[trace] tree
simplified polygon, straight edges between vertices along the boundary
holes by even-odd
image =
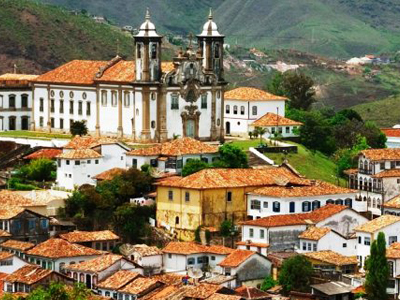
[[[280,72],[278,72],[273,78],[271,82],[267,85],[267,90],[271,93],[278,96],[283,96],[285,95],[285,91],[283,87],[283,74]]]
[[[197,159],[192,159],[188,160],[182,170],[182,176],[186,177],[187,176],[209,167],[209,164],[201,160]]]
[[[389,269],[388,262],[386,256],[386,244],[384,232],[380,232],[377,239],[373,241],[370,250],[370,255],[366,262],[366,278],[365,287],[368,300],[386,300],[388,297],[386,289],[388,284],[389,274]]]
[[[213,164],[215,167],[232,168],[247,168],[248,166],[248,159],[246,153],[238,147],[234,145],[230,144],[223,144],[219,149],[219,151],[220,159]]]
[[[279,274],[279,284],[282,284],[283,290],[287,293],[293,291],[305,292],[309,291],[310,280],[313,273],[313,269],[311,264],[304,256],[300,255],[296,255],[284,261],[281,270]]]
[[[223,238],[223,243],[225,246],[225,238],[231,237],[232,245],[233,248],[233,239],[234,237],[237,233],[234,223],[230,220],[227,219],[223,221],[220,226],[220,234]]]
[[[267,130],[263,127],[255,127],[254,132],[253,134],[259,136],[260,138],[260,145],[264,144],[263,143],[263,137],[267,132]]]
[[[315,97],[314,82],[311,77],[309,77],[303,73],[295,72],[286,72],[283,76],[282,87],[286,96],[290,99],[289,105],[293,108],[304,110],[309,110],[312,104],[316,101]]]
[[[70,133],[74,136],[78,135],[81,136],[87,135],[88,131],[88,129],[84,120],[80,121],[73,121],[70,128]]]
[[[19,176],[27,180],[40,181],[49,181],[55,179],[55,175],[56,167],[55,162],[49,159],[45,158],[35,159],[28,164],[22,167],[19,172]]]
[[[263,291],[266,291],[277,285],[277,281],[272,278],[272,276],[268,275],[268,277],[267,275],[261,285],[260,289]]]

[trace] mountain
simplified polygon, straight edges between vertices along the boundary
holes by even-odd
[[[91,13],[105,16],[118,25],[131,25],[136,28],[141,24],[147,6],[149,7],[154,21],[161,32],[171,32],[177,34],[198,33],[207,17],[209,7],[213,7],[215,18],[221,30],[227,37],[227,42],[270,49],[289,48],[334,57],[344,57],[397,50],[400,46],[400,22],[398,18],[400,11],[400,1],[396,0],[248,0],[167,0],[135,0],[131,1],[123,0],[41,0],[49,3],[64,6],[70,9],[84,9]]]

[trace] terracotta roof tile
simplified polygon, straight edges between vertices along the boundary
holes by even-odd
[[[21,268],[10,274],[6,277],[5,276],[4,281],[9,282],[17,282],[26,284],[30,285],[33,284],[50,275],[53,271],[47,269],[43,269],[39,266],[35,265],[26,265]]]
[[[400,177],[400,169],[392,169],[390,170],[385,170],[378,173],[372,176],[374,178],[387,178],[396,177]]]
[[[12,235],[8,232],[4,230],[0,230],[0,237],[11,237]]]
[[[187,276],[174,273],[167,273],[163,274],[160,274],[154,275],[151,277],[167,285],[176,285],[182,283],[182,279]]]
[[[119,270],[103,281],[97,284],[97,287],[100,288],[114,290],[118,290],[120,289],[135,279],[141,276],[139,273],[126,270]]]
[[[75,271],[89,272],[96,273],[100,272],[110,267],[122,259],[124,259],[124,257],[120,255],[109,254],[105,254],[105,255],[100,256],[93,259],[89,260],[79,263],[65,266],[65,269]]]
[[[300,239],[315,240],[319,240],[331,231],[331,229],[327,227],[318,227],[312,226],[305,231],[300,234],[299,237]]]
[[[357,193],[357,191],[337,186],[326,182],[321,181],[317,181],[311,185],[307,186],[283,187],[280,186],[276,187],[266,187],[254,190],[251,194],[261,195],[273,197],[284,198],[296,197],[317,196],[325,195],[346,194]]]
[[[5,87],[9,88],[12,87],[28,87],[31,81],[35,80],[38,76],[38,75],[19,74],[7,73],[0,76],[0,88]]]
[[[96,158],[100,158],[103,156],[102,155],[95,151],[91,149],[75,149],[64,152],[58,155],[57,158],[62,159],[81,159]]]
[[[259,219],[246,221],[241,223],[243,225],[250,225],[264,227],[277,227],[281,226],[302,225],[308,225],[317,223],[330,217],[348,208],[347,206],[339,205],[329,204],[320,208],[308,213],[287,214],[281,215],[275,215]]]
[[[120,247],[121,254],[122,253],[127,256],[128,256],[135,252],[135,253],[139,253],[142,257],[158,255],[162,255],[163,254],[162,250],[158,248],[155,246],[149,246],[145,244],[137,244],[135,245],[125,244]]]
[[[310,180],[303,179],[295,175],[287,169],[282,167],[283,168],[251,169],[205,169],[178,180],[163,180],[157,184],[161,186],[179,187],[183,188],[200,189],[224,188],[243,187],[253,186],[282,185],[292,184],[299,185],[305,185],[310,184]]]
[[[241,300],[242,298],[241,296],[233,295],[229,295],[216,293],[212,295],[206,300]]]
[[[192,154],[197,154],[218,153],[218,146],[209,145],[205,143],[188,137],[184,137],[160,144],[152,147],[146,148],[141,148],[133,150],[127,153],[127,155],[138,156],[156,156],[160,155],[169,156],[178,156]]]
[[[48,149],[41,149],[30,154],[24,157],[24,159],[38,159],[42,158],[53,159],[57,156],[62,153],[62,150],[57,148],[52,148]]]
[[[269,294],[258,289],[254,287],[252,287],[242,286],[234,290],[236,293],[246,299],[253,299],[255,300],[260,299],[264,299],[271,296]]]
[[[102,231],[75,231],[63,234],[60,235],[61,238],[66,240],[72,243],[78,243],[87,242],[100,241],[119,240],[119,236],[109,230],[104,230]]]
[[[203,283],[202,283],[195,286],[188,286],[184,292],[184,296],[188,298],[201,299],[206,299],[217,292],[222,288],[218,285]]]
[[[115,139],[103,137],[97,138],[98,137],[86,136],[83,137],[79,136],[75,136],[74,138],[70,140],[70,142],[63,147],[66,149],[84,149],[93,148],[99,146],[99,145],[112,144],[118,143],[119,142]]]
[[[391,208],[400,209],[400,195],[396,196],[383,204],[383,207],[387,208]]]
[[[387,148],[383,149],[369,149],[361,151],[361,154],[365,156],[367,158],[373,161],[388,160],[400,160],[400,148]]]
[[[278,96],[256,88],[248,87],[240,87],[229,91],[225,92],[224,96],[225,100],[233,100],[254,101],[261,101],[282,100],[289,100],[285,97]]]
[[[255,247],[264,248],[268,248],[270,245],[267,243],[257,243],[244,241],[240,241],[235,244],[237,245],[242,245]]]
[[[149,300],[163,300],[168,299],[172,300],[173,299],[175,300],[174,296],[180,292],[181,288],[179,285],[168,285],[170,286],[165,286],[161,287],[146,295],[142,298],[140,299]],[[180,300],[179,295],[176,300]]]
[[[400,137],[400,128],[381,128],[381,131],[388,137]]]
[[[157,279],[149,278],[139,277],[125,286],[125,287],[119,290],[120,293],[124,293],[134,295],[138,295],[152,288],[154,288],[160,283]]]
[[[93,177],[97,180],[111,180],[115,177],[120,175],[126,170],[122,168],[113,168],[108,170],[107,170]]]
[[[235,250],[233,249],[222,246],[207,246],[203,245],[193,242],[170,242],[162,251],[165,253],[184,254],[186,255],[200,253],[209,253],[225,255],[232,253]]]
[[[2,208],[0,208],[0,220],[7,220],[12,218],[18,215],[24,211],[25,211],[25,208],[21,207],[15,207],[11,206],[7,207],[2,206]]]
[[[231,268],[237,267],[244,262],[250,257],[256,253],[257,252],[247,250],[237,249],[236,249],[223,260],[219,263],[219,266],[224,267],[233,267]]]
[[[392,259],[400,259],[400,243],[398,242],[394,243],[392,243],[386,250],[386,257]]]
[[[267,113],[249,125],[256,127],[277,126],[299,126],[303,125],[303,123],[292,120],[273,113]]]
[[[358,169],[356,168],[351,168],[353,169],[348,169],[343,171],[344,174],[349,175],[357,174],[358,173]]]
[[[378,231],[383,228],[396,223],[400,222],[400,218],[399,216],[389,215],[383,215],[379,217],[366,223],[355,228],[354,230],[357,231],[372,233]]]
[[[15,191],[3,190],[1,191],[0,192],[0,204],[2,207],[7,206],[7,207],[26,206],[32,206],[34,203],[34,201],[21,195],[17,192]]]
[[[338,266],[349,265],[358,264],[358,261],[356,256],[345,256],[335,252],[328,250],[324,251],[321,251],[304,253],[303,255],[307,257],[308,258],[324,262],[330,264]]]
[[[28,255],[44,257],[51,258],[71,257],[84,256],[92,256],[99,255],[103,254],[103,252],[90,248],[80,245],[71,243],[63,239],[53,238],[39,244],[33,248],[26,252]]]
[[[135,62],[133,61],[126,61],[120,60],[105,70],[101,77],[99,78],[95,77],[93,81],[100,82],[118,82],[129,83],[134,82],[135,78]],[[113,61],[108,62],[112,64]]]
[[[10,258],[14,256],[15,255],[9,252],[5,252],[1,251],[0,254],[0,261]]]
[[[17,250],[22,251],[26,251],[34,247],[36,245],[34,244],[29,242],[25,242],[16,240],[8,240],[0,244],[0,246],[5,248]]]

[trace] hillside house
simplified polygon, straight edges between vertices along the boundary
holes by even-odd
[[[28,242],[13,240],[10,239],[0,244],[0,247],[1,251],[9,252],[17,255],[17,256],[26,260],[26,252],[31,249],[35,246],[35,244]]]
[[[249,125],[249,131],[253,131],[256,127],[260,127],[266,130],[266,132],[263,137],[266,138],[274,138],[275,136],[279,136],[287,138],[292,137],[298,137],[299,135],[298,131],[299,127],[303,125],[303,123],[289,119],[274,113],[267,113],[261,117],[250,124]]]
[[[303,254],[310,262],[314,269],[321,271],[327,272],[339,272],[343,274],[354,274],[358,272],[358,261],[356,256],[350,256],[342,255],[333,251],[329,250],[324,251],[308,252]]]
[[[400,195],[398,195],[389,200],[383,204],[383,214],[388,214],[400,216]]]
[[[161,282],[156,279],[147,277],[138,277],[128,284],[119,290],[118,289],[118,294],[121,300],[122,299],[137,299],[151,292],[164,285],[165,284]]]
[[[104,280],[99,282],[96,286],[99,295],[106,297],[111,297],[114,299],[118,299],[118,290],[120,290],[135,279],[142,276],[141,274],[127,270],[119,270],[108,277]]]
[[[391,244],[390,244],[386,250],[386,256],[388,261],[389,269],[389,280],[387,289],[387,293],[394,296],[396,299],[399,295],[399,290],[400,284],[399,280],[400,270],[399,266],[400,264],[400,243],[396,242]]]
[[[391,128],[381,128],[381,131],[386,135],[387,139],[387,140],[386,144],[387,148],[400,148],[400,128],[397,127],[398,125],[394,126],[396,127]]]
[[[163,266],[163,252],[158,248],[154,246],[149,246],[145,244],[138,244],[134,245],[124,244],[119,248],[121,253],[128,258],[134,262],[142,267],[145,275],[152,275],[161,273]]]
[[[2,252],[4,251],[0,252],[0,271],[1,273],[10,274],[14,272],[24,266],[28,264],[27,262],[15,254],[8,252]]]
[[[80,231],[76,230],[76,231],[66,233],[59,236],[63,239],[71,243],[74,243],[97,250],[110,251],[115,247],[120,239],[121,238],[110,230],[96,231]]]

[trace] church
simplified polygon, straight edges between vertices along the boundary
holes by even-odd
[[[97,136],[113,136],[130,138],[138,142],[164,142],[177,136],[212,141],[222,140],[224,136],[224,89],[227,83],[224,79],[223,55],[224,35],[220,34],[211,12],[201,32],[197,37],[197,49],[190,43],[186,51],[180,50],[172,62],[162,62],[162,36],[157,33],[155,25],[151,22],[148,10],[139,31],[134,37],[135,47],[135,61],[127,61],[118,56],[109,61],[74,60],[36,78],[32,83],[33,95],[31,122],[31,130],[54,132],[68,132],[73,121],[84,120],[90,133]]]

